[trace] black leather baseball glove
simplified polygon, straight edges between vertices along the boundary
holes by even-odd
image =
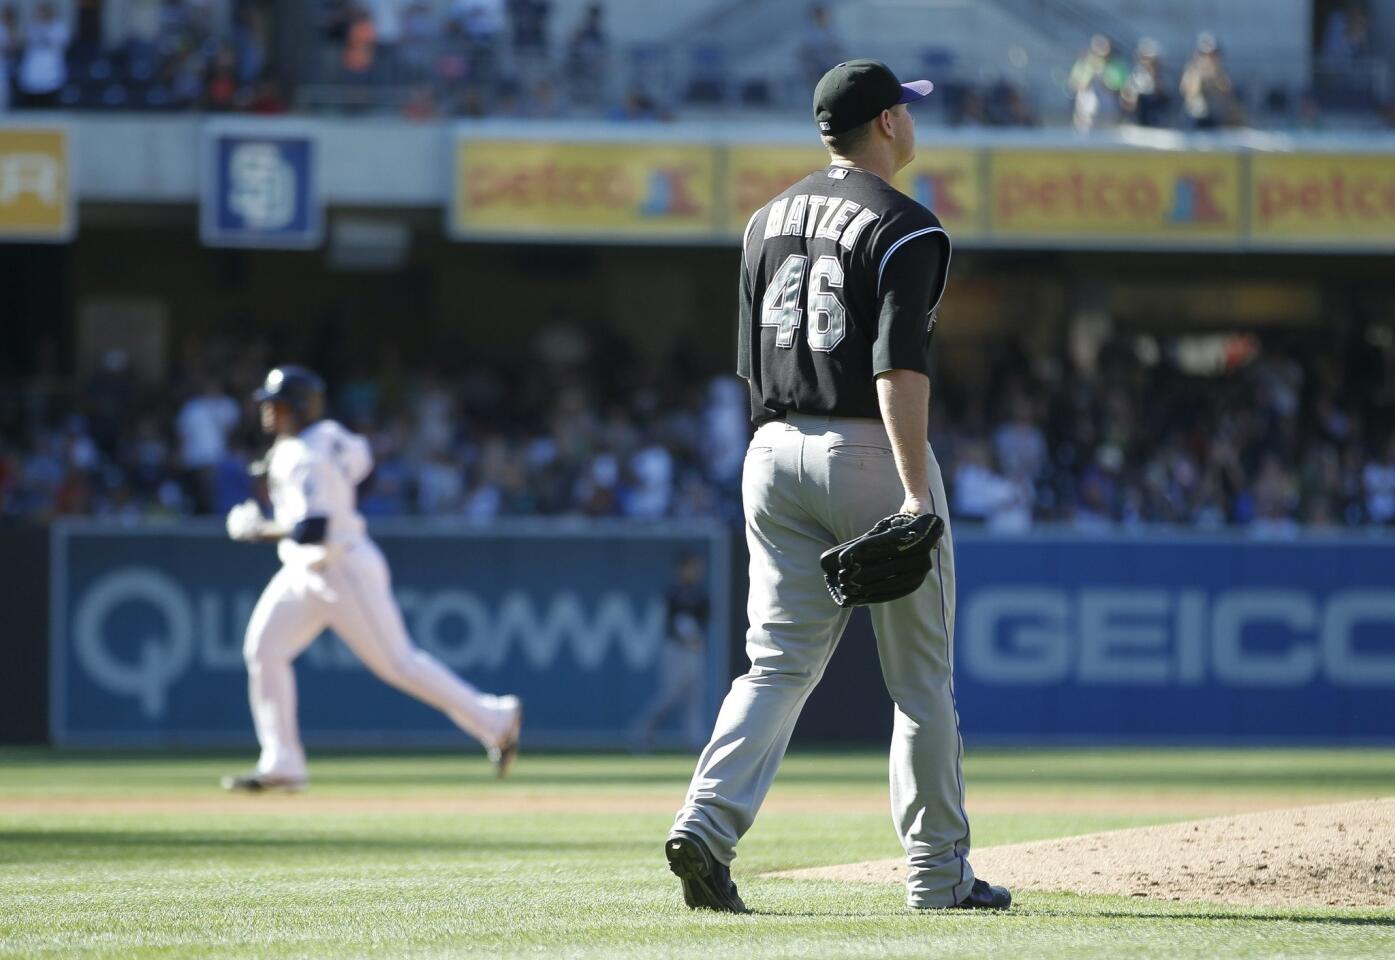
[[[821,553],[820,562],[830,594],[838,606],[845,607],[890,601],[906,596],[918,588],[932,568],[932,552],[945,531],[943,519],[933,514],[912,515],[896,514],[880,520],[868,532]]]

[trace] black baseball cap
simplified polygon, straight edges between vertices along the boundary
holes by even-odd
[[[833,135],[842,133],[874,119],[883,111],[895,105],[920,101],[933,90],[933,84],[928,79],[902,83],[885,63],[871,59],[857,59],[838,64],[828,71],[816,85],[813,102],[814,116],[821,133]]]

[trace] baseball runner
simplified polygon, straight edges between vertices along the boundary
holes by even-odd
[[[880,62],[859,59],[833,67],[816,86],[813,113],[832,161],[755,211],[745,230],[740,278],[738,372],[749,384],[755,426],[743,471],[743,498],[750,557],[747,648],[752,668],[732,684],[664,849],[671,869],[680,879],[688,907],[745,912],[729,869],[738,841],[750,829],[785,752],[798,714],[834,652],[854,605],[869,604],[885,681],[895,707],[889,770],[893,819],[908,861],[907,902],[912,908],[1007,908],[1011,894],[976,877],[968,861],[970,830],[964,804],[960,738],[952,677],[955,566],[942,477],[928,442],[928,349],[950,259],[950,239],[932,213],[892,187],[890,181],[914,157],[914,124],[906,106],[931,92],[928,80],[903,84]]]
[[[264,465],[275,518],[267,519],[256,501],[247,501],[230,510],[226,524],[231,539],[250,542],[276,541],[282,566],[264,590],[249,619],[244,646],[252,714],[262,753],[252,774],[223,778],[223,787],[233,791],[298,790],[307,786],[307,768],[296,717],[296,693],[292,662],[326,627],[331,628],[377,677],[445,713],[460,728],[484,744],[499,776],[504,776],[517,753],[523,710],[518,697],[481,694],[411,642],[391,591],[390,572],[379,549],[368,536],[356,505],[356,487],[373,468],[367,439],[322,416],[324,386],[319,377],[305,368],[288,365],[272,369],[256,394],[263,431],[276,437]]]

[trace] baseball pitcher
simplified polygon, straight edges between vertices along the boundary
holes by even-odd
[[[523,708],[517,697],[481,694],[411,642],[391,590],[390,574],[382,554],[367,534],[356,504],[356,488],[374,464],[367,440],[323,416],[323,384],[319,377],[305,368],[287,365],[272,369],[256,394],[263,431],[276,437],[264,465],[275,518],[267,519],[252,499],[231,509],[225,522],[231,539],[250,542],[277,541],[282,567],[265,588],[249,619],[244,648],[253,721],[262,753],[252,774],[223,778],[223,787],[233,791],[297,790],[305,787],[309,777],[297,722],[293,660],[325,629],[330,627],[377,677],[445,713],[457,726],[484,744],[499,776],[505,776],[518,748]]]
[[[874,60],[840,63],[821,79],[814,93],[814,116],[832,161],[757,209],[745,229],[740,275],[738,372],[749,384],[755,432],[743,468],[743,500],[750,557],[747,648],[752,668],[732,684],[664,849],[689,907],[745,912],[729,870],[739,839],[750,829],[781,762],[799,713],[833,653],[855,605],[869,604],[885,681],[895,705],[890,774],[893,819],[908,861],[907,902],[912,908],[1007,908],[1011,894],[976,877],[968,859],[970,840],[961,769],[962,748],[952,679],[955,564],[942,476],[928,444],[929,346],[950,260],[950,239],[932,213],[895,189],[890,181],[914,156],[914,122],[906,107],[932,91],[928,80],[901,84],[889,68]]]

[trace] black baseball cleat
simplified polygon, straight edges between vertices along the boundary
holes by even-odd
[[[494,767],[496,778],[501,779],[505,778],[518,754],[523,716],[523,705],[519,700],[516,704],[514,717],[509,728],[500,744],[487,750],[487,755]]]
[[[278,792],[298,792],[304,790],[308,783],[307,779],[278,777],[252,773],[252,774],[223,777],[220,782],[223,789],[232,792],[253,793]]]
[[[975,879],[970,892],[952,908],[957,909],[973,909],[1004,910],[1010,907],[1012,900],[1010,892],[1006,887],[992,885],[981,879]]]
[[[729,868],[716,860],[701,839],[688,833],[678,832],[669,837],[665,844],[665,853],[671,871],[680,879],[686,905],[692,909],[707,909],[736,913],[749,913],[731,878]]]

